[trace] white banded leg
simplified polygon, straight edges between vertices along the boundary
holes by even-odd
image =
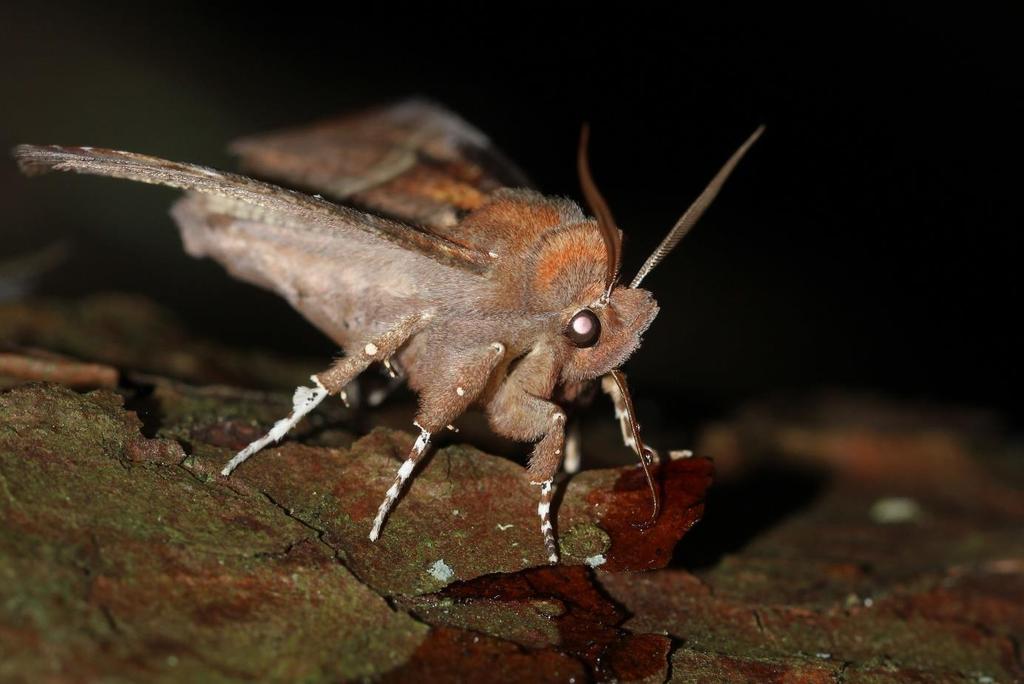
[[[420,434],[380,506],[369,535],[370,541],[376,541],[390,511],[399,497],[406,482],[411,476],[417,463],[426,451],[432,434],[448,429],[457,431],[451,423],[468,408],[486,386],[492,372],[504,356],[505,346],[497,341],[469,352],[460,357],[461,365],[448,367],[449,375],[445,380],[428,386],[420,392],[420,410],[414,423],[420,430]]]
[[[550,479],[539,483],[541,490],[540,499],[537,509],[541,524],[541,531],[544,538],[544,542],[548,555],[549,562],[553,564],[558,562],[559,558],[558,550],[550,517],[551,504],[553,496],[553,480]]]
[[[338,395],[344,406],[350,409],[354,406],[358,408],[361,404],[362,397],[361,394],[361,389],[357,380],[354,379],[343,386]]]
[[[580,470],[582,458],[581,447],[581,429],[578,420],[570,423],[567,432],[565,446],[565,454],[563,462],[563,467],[566,473],[571,474],[575,474]]]
[[[390,511],[401,492],[404,485],[411,475],[417,463],[422,456],[429,444],[431,433],[420,427],[421,432],[414,444],[407,459],[398,471],[395,481],[388,490],[375,518],[369,536],[370,541],[376,541],[379,537],[380,531]]]
[[[636,444],[630,428],[628,412],[627,412],[624,399],[619,389],[612,379],[608,375],[609,383],[602,382],[603,388],[610,396],[613,402],[615,418],[619,423],[624,445],[632,450],[636,451]]]
[[[425,327],[433,316],[432,312],[427,311],[407,316],[392,328],[365,344],[361,349],[351,350],[349,354],[339,359],[326,370],[311,377],[315,387],[298,387],[293,398],[293,410],[287,418],[277,421],[267,435],[255,441],[233,457],[221,472],[226,477],[239,465],[252,455],[269,444],[278,441],[299,422],[301,418],[312,410],[329,394],[342,394],[342,400],[347,402],[344,392],[347,385],[373,362],[386,360],[406,341]]]
[[[601,388],[612,399],[615,416],[619,423],[624,445],[635,452],[649,464],[653,461],[658,462],[659,454],[653,448],[647,447],[650,453],[641,453],[636,443],[630,423],[630,418],[626,403],[626,400],[612,376],[609,374],[602,377]]]
[[[383,386],[378,386],[374,387],[367,392],[366,403],[368,407],[374,408],[380,405],[397,389],[404,383],[405,379],[404,375],[389,370],[389,374]]]
[[[221,471],[221,475],[226,476],[230,475],[237,466],[269,444],[280,441],[303,417],[311,411],[328,395],[328,391],[315,375],[310,377],[315,387],[299,386],[293,396],[293,407],[291,413],[287,417],[277,421],[266,435],[251,443],[233,457]]]

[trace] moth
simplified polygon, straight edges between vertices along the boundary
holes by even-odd
[[[184,189],[171,210],[189,255],[216,259],[232,276],[276,292],[343,349],[344,355],[295,390],[291,413],[234,456],[221,472],[225,477],[256,452],[280,439],[329,395],[346,399],[346,387],[373,363],[383,364],[418,393],[417,438],[377,512],[368,537],[375,542],[389,513],[435,435],[473,405],[483,408],[492,430],[515,441],[535,442],[528,466],[531,482],[539,487],[538,517],[549,560],[557,563],[558,551],[550,516],[554,480],[567,450],[565,408],[598,378],[614,400],[625,443],[636,452],[645,471],[657,453],[643,443],[621,366],[633,353],[659,310],[654,297],[639,285],[696,223],[764,127],[758,128],[727,161],[626,286],[620,280],[622,234],[589,171],[586,126],[581,134],[577,162],[583,194],[595,219],[570,200],[544,196],[477,129],[435,103],[411,100],[307,127],[243,139],[231,145],[250,177],[128,152],[88,147],[21,145],[13,153],[27,175],[56,170],[109,176]],[[659,504],[649,472],[654,515]]]

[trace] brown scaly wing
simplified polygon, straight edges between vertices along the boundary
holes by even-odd
[[[444,264],[474,273],[483,273],[490,261],[487,255],[402,223],[334,204],[319,197],[308,195],[243,176],[196,165],[181,163],[134,153],[99,148],[79,147],[20,145],[13,151],[20,167],[28,175],[58,170],[128,179],[151,184],[164,185],[202,194],[213,200],[212,210],[238,218],[256,221],[306,234],[319,233],[328,236],[342,231],[359,231],[427,256]]]
[[[489,194],[502,187],[530,187],[527,178],[492,145],[487,137],[455,114],[429,101],[409,100],[391,106],[378,108],[307,127],[238,140],[231,146],[247,172],[323,195],[444,234],[469,212],[481,206]]]

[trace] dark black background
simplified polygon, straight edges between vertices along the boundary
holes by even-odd
[[[396,5],[369,15],[350,5],[219,8],[188,2],[164,6],[31,3],[0,9],[2,55],[0,141],[110,146],[229,167],[224,143],[235,136],[291,125],[411,94],[423,94],[447,104],[489,134],[546,192],[579,198],[573,159],[581,121],[591,121],[593,171],[627,235],[626,275],[631,274],[721,163],[759,122],[769,127],[699,227],[647,282],[663,310],[628,369],[637,395],[674,399],[666,406],[728,408],[747,398],[781,390],[832,387],[877,390],[897,397],[991,406],[1019,420],[1019,299],[1021,138],[1020,17],[859,8],[815,13],[734,7],[710,12],[690,6],[599,13],[587,5],[541,8],[497,3],[408,11]],[[174,192],[101,179],[63,177],[23,180],[9,163],[0,165],[0,200],[4,214],[0,256],[24,253],[68,234],[76,241],[73,259],[43,283],[43,292],[67,295],[110,289],[147,293],[177,312],[190,326],[220,340],[329,357],[333,346],[275,297],[230,280],[215,264],[185,258],[166,211]]]

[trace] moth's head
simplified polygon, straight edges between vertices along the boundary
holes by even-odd
[[[562,370],[562,380],[568,382],[587,380],[599,377],[621,366],[639,346],[641,337],[658,313],[659,308],[652,294],[647,290],[619,286],[614,288],[607,296],[601,290],[585,305],[566,309],[562,311],[561,332],[570,351]]]
[[[628,286],[619,285],[622,237],[609,208],[596,186],[590,173],[587,152],[588,129],[584,125],[579,146],[578,167],[582,188],[588,204],[596,217],[596,223],[604,249],[603,259],[593,258],[592,283],[586,290],[583,300],[591,303],[565,313],[564,335],[575,349],[563,369],[563,381],[592,379],[618,368],[638,347],[641,335],[648,327],[658,312],[658,307],[651,293],[639,287],[642,280],[676,245],[693,226],[717,194],[734,167],[763,131],[764,127],[759,127],[732,156],[648,258]],[[594,231],[590,228],[590,251],[596,251]],[[598,270],[603,265],[603,273]]]
[[[650,292],[639,288],[641,281],[675,246],[692,227],[717,194],[734,167],[763,131],[763,126],[758,128],[732,156],[645,262],[628,287],[618,285],[621,262],[622,234],[615,224],[610,209],[598,190],[590,174],[587,153],[588,128],[584,125],[579,146],[578,169],[584,194],[597,220],[597,224],[605,249],[603,282],[591,284],[589,295],[597,295],[592,303],[568,313],[563,333],[573,349],[563,367],[563,381],[584,380],[606,375],[604,386],[611,390],[617,413],[629,426],[631,444],[639,457],[649,484],[653,503],[650,524],[658,517],[659,497],[648,467],[654,452],[643,443],[625,378],[618,368],[633,352],[639,344],[640,337],[657,314],[658,308]]]

